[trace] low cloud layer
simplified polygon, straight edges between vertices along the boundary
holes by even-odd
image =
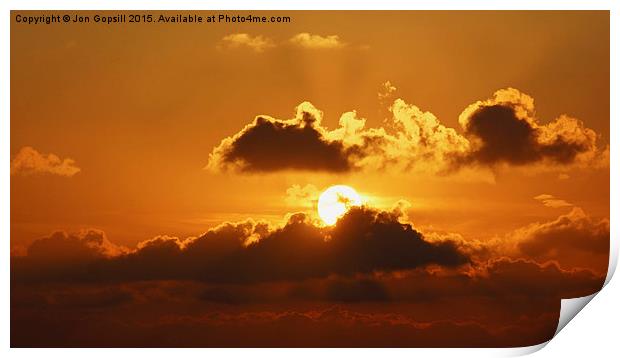
[[[556,260],[570,266],[592,267],[601,272],[606,272],[610,241],[610,224],[608,219],[595,219],[589,216],[580,208],[575,207],[568,213],[550,222],[529,225],[515,232],[514,236],[519,237],[517,247],[521,253],[537,260]]]
[[[265,223],[249,221],[232,224],[223,224],[199,237],[182,240],[169,237],[159,237],[140,243],[134,252],[124,253],[121,248],[109,247],[102,233],[91,232],[81,237],[59,233],[34,242],[25,257],[14,257],[12,274],[16,280],[105,281],[183,279],[191,279],[209,282],[259,282],[326,277],[333,274],[344,275],[366,274],[378,271],[404,270],[431,265],[446,267],[457,267],[470,261],[452,242],[430,243],[410,225],[398,222],[398,213],[385,212],[363,207],[352,209],[332,227],[318,227],[304,214],[293,214],[282,228],[271,228]],[[109,252],[117,252],[113,257]]]
[[[119,297],[110,297],[110,303],[117,302],[117,306],[92,307],[75,305],[70,308],[57,305],[41,305],[46,309],[33,316],[25,309],[13,308],[11,316],[11,347],[18,347],[261,347],[487,347],[526,346],[541,343],[551,338],[557,324],[557,316],[553,313],[497,314],[497,308],[488,308],[499,320],[486,314],[470,318],[469,307],[452,300],[437,306],[385,306],[380,312],[360,305],[301,305],[285,308],[274,306],[244,309],[245,306],[206,308],[214,305],[178,299],[165,302],[152,301],[150,297],[141,297],[140,302],[124,302],[122,293]],[[452,318],[428,319],[428,308],[451,313]],[[538,307],[551,308],[541,303]],[[460,312],[455,312],[454,307],[458,307]],[[148,287],[135,287],[142,290]],[[182,286],[175,289],[183,291]]]
[[[593,219],[577,208],[553,221],[525,226],[500,241],[478,242],[458,236],[424,235],[404,222],[402,205],[389,212],[364,207],[351,209],[334,227],[318,227],[304,213],[291,214],[287,223],[279,227],[251,220],[223,224],[196,238],[180,239],[163,235],[140,243],[131,250],[112,244],[100,230],[86,230],[75,234],[57,233],[34,242],[23,257],[11,257],[11,346],[187,346],[206,347],[229,346],[432,346],[510,346],[538,344],[551,338],[557,325],[561,298],[585,296],[601,289],[606,272],[591,270],[608,251],[609,221]],[[575,250],[597,255],[596,261],[571,261]],[[313,187],[295,187],[291,196],[302,195]]]
[[[358,277],[332,277],[294,282],[239,284],[217,284],[189,281],[141,281],[118,283],[20,285],[13,282],[11,289],[11,346],[72,346],[78,344],[90,346],[310,346],[475,346],[530,345],[540,343],[552,337],[556,327],[560,298],[586,295],[599,289],[603,279],[585,270],[563,270],[551,263],[542,265],[532,261],[501,258],[484,263],[475,274],[419,269],[397,273]]]
[[[476,102],[465,109],[459,118],[463,133],[443,125],[434,115],[397,98],[390,107],[393,118],[390,127],[366,128],[366,120],[358,117],[355,111],[344,113],[339,120],[339,127],[331,131],[322,125],[323,113],[308,102],[298,105],[294,119],[283,120],[261,115],[237,134],[224,139],[211,153],[207,167],[213,170],[234,170],[244,172],[273,172],[285,170],[297,170],[339,172],[369,169],[380,170],[388,168],[406,172],[421,171],[446,174],[467,167],[496,168],[500,166],[518,166],[544,164],[549,167],[565,167],[573,165],[600,166],[604,161],[605,151],[597,150],[597,134],[578,120],[564,115],[546,124],[540,124],[534,114],[533,99],[515,89],[510,88],[497,91],[491,99]],[[395,88],[389,84],[389,94]]]
[[[609,254],[610,236],[610,226],[608,218],[593,217],[580,208],[571,205],[567,212],[547,221],[537,222],[526,225],[503,235],[486,238],[464,237],[457,233],[433,232],[425,232],[425,238],[431,242],[451,241],[471,258],[473,262],[482,262],[502,257],[509,258],[515,260],[523,259],[541,263],[552,262],[567,270],[577,270],[586,269],[603,276],[607,274]],[[562,206],[566,211],[567,207]]]
[[[81,169],[76,164],[74,160],[70,158],[61,159],[56,155],[51,153],[45,154],[39,152],[30,146],[27,146],[20,149],[11,162],[11,166],[10,169],[11,175],[24,174],[22,175],[43,174],[49,174],[67,177],[71,177],[78,173]]]

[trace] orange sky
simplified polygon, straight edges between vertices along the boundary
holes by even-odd
[[[389,80],[397,89],[395,96],[435,114],[444,125],[458,129],[457,117],[470,103],[488,98],[499,88],[514,87],[534,98],[538,120],[544,124],[565,113],[582,120],[600,135],[599,147],[609,143],[609,20],[607,12],[411,12],[377,14],[370,12],[293,12],[291,24],[105,26],[101,25],[33,26],[11,23],[11,157],[23,146],[75,160],[81,171],[70,178],[47,175],[13,176],[11,183],[11,244],[27,243],[56,229],[71,230],[87,227],[103,228],[114,241],[128,245],[158,234],[195,235],[224,220],[254,217],[277,219],[298,208],[286,206],[284,199],[289,186],[312,184],[320,189],[341,182],[373,196],[411,201],[418,224],[483,236],[496,235],[533,221],[557,216],[562,210],[543,207],[532,197],[545,193],[567,200],[597,216],[608,216],[609,171],[571,171],[569,180],[559,180],[557,171],[547,174],[499,173],[492,184],[408,173],[289,174],[239,176],[202,171],[213,148],[224,138],[237,132],[259,114],[291,119],[296,105],[307,100],[324,112],[324,125],[333,130],[341,114],[354,109],[367,120],[367,126],[379,126],[389,113],[376,97],[382,83]],[[338,36],[344,47],[332,49],[307,49],[285,44],[288,39],[301,32]],[[222,49],[222,38],[234,32],[272,38],[275,46],[259,53],[249,48]]]
[[[434,12],[286,12],[264,12],[265,16],[292,16],[291,24],[73,24],[39,25],[11,24],[11,320],[12,346],[406,346],[443,345],[504,346],[539,343],[554,333],[560,298],[582,296],[598,290],[606,273],[609,245],[609,12],[458,11]],[[317,219],[316,201],[323,190],[338,183],[354,187],[366,205],[350,209],[334,226],[326,226]],[[282,343],[282,331],[297,339]]]

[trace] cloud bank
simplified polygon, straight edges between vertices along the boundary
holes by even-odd
[[[180,239],[162,236],[140,243],[134,251],[125,254],[122,248],[112,247],[101,232],[92,231],[80,237],[59,233],[37,241],[30,247],[25,257],[14,257],[12,275],[17,280],[104,281],[190,279],[208,282],[228,282],[232,283],[295,280],[341,275],[367,274],[377,271],[406,270],[433,264],[445,267],[457,267],[470,261],[452,242],[430,243],[425,238],[409,224],[398,222],[398,213],[385,212],[365,207],[351,209],[334,227],[317,227],[304,213],[293,214],[282,228],[271,228],[266,223],[249,220],[241,223],[227,223],[214,228],[198,238]]]
[[[275,172],[285,170],[297,170],[335,172],[390,169],[407,172],[427,172],[446,174],[468,167],[498,168],[504,166],[521,166],[539,164],[561,168],[574,165],[599,167],[606,151],[599,151],[596,144],[597,135],[579,120],[563,115],[546,124],[540,124],[535,116],[533,99],[515,89],[510,88],[497,91],[491,99],[477,102],[467,107],[459,117],[462,133],[443,125],[434,115],[397,98],[390,107],[392,122],[388,128],[366,128],[366,120],[358,117],[355,111],[344,113],[339,120],[339,127],[331,131],[322,125],[323,113],[307,101],[299,105],[294,118],[285,120],[262,115],[236,134],[223,140],[210,154],[207,168],[217,171],[262,172]],[[393,85],[388,88],[393,93]]]
[[[600,290],[605,272],[594,272],[587,261],[570,261],[575,249],[598,255],[594,265],[607,253],[604,240],[609,240],[609,221],[593,219],[578,209],[549,222],[529,225],[498,241],[477,242],[456,236],[440,237],[420,233],[404,221],[402,205],[389,212],[365,207],[351,209],[334,227],[316,226],[304,213],[291,214],[287,223],[279,227],[251,220],[223,224],[198,237],[182,239],[162,235],[142,242],[131,250],[113,245],[100,230],[86,230],[76,234],[57,233],[34,242],[23,257],[11,257],[11,346],[191,346],[198,347],[239,346],[447,346],[510,346],[538,344],[551,338],[557,325],[560,298],[580,297]],[[297,187],[291,195],[303,195],[306,188]]]
[[[555,220],[544,223],[532,224],[516,231],[514,235],[520,238],[517,245],[521,253],[536,260],[556,260],[562,262],[566,262],[567,266],[593,267],[602,272],[606,272],[608,262],[604,258],[609,255],[610,235],[610,224],[608,219],[595,219],[589,216],[580,208],[574,207],[569,213],[562,215]],[[596,259],[590,259],[590,255],[595,255]]]

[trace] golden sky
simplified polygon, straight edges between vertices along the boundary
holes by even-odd
[[[11,157],[25,146],[75,160],[81,171],[70,178],[47,175],[13,177],[11,189],[11,216],[12,244],[27,242],[52,230],[95,226],[104,229],[114,240],[129,245],[155,234],[194,235],[219,221],[247,216],[277,218],[289,210],[283,199],[289,186],[312,184],[320,189],[342,182],[370,195],[411,202],[420,220],[431,222],[449,216],[444,229],[459,229],[493,235],[522,223],[557,214],[557,210],[543,207],[532,197],[549,193],[605,217],[608,212],[608,171],[566,171],[570,178],[558,181],[558,171],[535,175],[506,171],[496,175],[494,184],[414,173],[347,173],[333,174],[286,173],[240,176],[210,173],[203,169],[213,148],[225,137],[233,135],[260,114],[286,119],[294,117],[294,107],[307,100],[324,113],[323,125],[334,130],[342,113],[354,110],[374,128],[384,124],[390,102],[377,99],[382,84],[389,80],[397,89],[393,96],[434,114],[443,125],[459,129],[457,116],[471,103],[489,98],[498,89],[513,87],[534,98],[538,120],[544,124],[563,114],[578,118],[600,135],[599,148],[609,143],[609,53],[608,14],[604,12],[389,12],[379,15],[372,12],[292,12],[293,23],[277,24],[110,26],[101,25],[33,26],[11,23]],[[335,35],[342,45],[331,48],[305,48],[288,41],[296,35],[307,32],[324,36]],[[221,39],[236,32],[266,38],[273,46],[259,52],[248,46],[232,48]]]

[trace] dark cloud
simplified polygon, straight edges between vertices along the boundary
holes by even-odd
[[[466,132],[480,141],[480,147],[469,155],[482,163],[489,164],[505,161],[510,163],[521,164],[539,160],[542,154],[537,148],[536,132],[527,121],[517,118],[513,108],[501,105],[483,106],[472,114],[467,123]]]
[[[279,228],[271,229],[264,223],[246,222],[222,225],[197,238],[183,240],[167,237],[160,237],[140,243],[135,251],[108,257],[101,254],[99,246],[93,245],[89,235],[82,239],[64,234],[55,234],[50,237],[35,242],[29,251],[35,253],[22,257],[12,257],[12,275],[15,280],[56,280],[99,281],[189,279],[211,282],[253,282],[306,279],[316,277],[325,277],[332,274],[349,275],[379,271],[405,270],[432,264],[449,267],[454,267],[468,263],[470,259],[451,242],[430,243],[410,225],[399,222],[397,214],[364,207],[352,209],[332,227],[317,227],[303,214],[292,215],[287,224]],[[67,247],[78,256],[59,255],[54,261],[41,258],[37,251],[59,252]]]
[[[355,280],[334,280],[327,285],[326,298],[330,301],[346,302],[375,301],[387,301],[391,299],[384,285],[379,280],[365,279],[357,279]]]
[[[89,230],[76,234],[56,233],[33,243],[25,256],[11,258],[11,347],[219,347],[325,347],[514,346],[538,344],[551,338],[557,325],[561,299],[588,295],[601,289],[605,275],[581,268],[566,269],[555,261],[544,261],[555,253],[549,244],[603,255],[610,223],[591,219],[577,210],[548,223],[531,225],[517,232],[513,242],[526,257],[537,256],[539,260],[495,256],[487,260],[472,256],[466,239],[426,237],[402,221],[402,210],[387,212],[365,207],[353,208],[333,227],[317,227],[304,213],[290,215],[287,223],[279,228],[253,221],[225,223],[196,238],[183,239],[161,236],[142,242],[132,251],[112,245],[101,231]],[[583,250],[585,240],[594,243],[589,249]],[[541,247],[526,247],[545,242]]]
[[[60,262],[67,261],[71,262],[78,261],[89,261],[98,258],[117,255],[122,252],[122,249],[113,244],[108,240],[103,231],[91,229],[73,234],[68,234],[64,232],[55,232],[51,236],[37,240],[33,244],[28,247],[27,254],[30,257],[38,261],[56,261]]]
[[[597,150],[597,135],[592,129],[586,128],[580,120],[563,115],[546,124],[540,124],[535,116],[533,98],[512,88],[498,90],[491,99],[476,102],[465,109],[458,118],[465,135],[445,126],[431,113],[397,99],[390,106],[393,121],[388,128],[365,128],[366,120],[358,117],[355,111],[344,113],[339,120],[339,126],[331,131],[322,125],[322,113],[307,101],[299,105],[295,118],[288,120],[275,119],[267,116],[260,116],[234,136],[225,139],[212,151],[207,168],[218,171],[235,170],[243,172],[271,172],[283,170],[304,170],[342,172],[360,169],[430,172],[447,174],[468,166],[495,167],[502,164],[519,166],[540,163],[556,166],[583,165],[594,167],[606,166],[606,152]]]
[[[348,276],[333,275],[329,277],[288,282],[244,284],[218,284],[206,283],[207,287],[196,294],[200,300],[231,305],[258,303],[325,302],[355,303],[364,302],[391,302],[430,303],[448,300],[467,300],[472,298],[510,302],[513,310],[527,310],[533,301],[542,302],[553,302],[562,298],[581,297],[597,291],[602,287],[604,276],[587,269],[564,269],[552,261],[541,263],[532,260],[502,257],[476,263],[472,267],[443,270],[423,268],[389,273]]]
[[[218,169],[234,168],[246,172],[266,172],[290,169],[338,172],[348,171],[352,169],[348,156],[352,149],[345,149],[343,143],[327,139],[324,131],[320,124],[320,113],[310,105],[301,104],[298,108],[297,118],[290,120],[279,120],[264,116],[257,116],[254,122],[233,137],[225,139],[214,151],[211,155],[209,166]]]
[[[11,347],[245,347],[268,346],[276,347],[293,346],[332,347],[459,346],[491,346],[536,344],[550,338],[555,330],[559,302],[551,304],[535,300],[529,300],[528,310],[513,309],[514,302],[471,296],[467,298],[448,296],[430,303],[401,304],[382,301],[365,304],[361,301],[340,300],[335,304],[293,302],[255,305],[247,301],[231,305],[227,302],[197,300],[178,293],[165,299],[153,294],[156,290],[140,282],[118,291],[131,291],[134,299],[128,302],[115,300],[110,304],[80,291],[110,291],[108,287],[98,288],[73,286],[70,292],[77,296],[73,298],[64,297],[61,304],[49,301],[34,305],[16,305],[14,294],[24,287],[11,290]],[[55,297],[60,295],[47,285],[45,295]],[[169,286],[168,282],[150,282],[150,286]],[[20,293],[18,298],[24,298],[26,294]]]
[[[532,98],[511,88],[496,92],[493,99],[476,103],[468,107],[461,115],[459,120],[467,136],[472,144],[471,150],[463,156],[462,161],[467,162],[474,162],[485,165],[505,164],[520,165],[538,162],[544,162],[567,165],[575,162],[579,156],[593,156],[596,150],[596,134],[591,129],[585,128],[581,121],[566,116],[562,116],[545,125],[538,124],[534,114],[534,107]]]
[[[71,309],[98,309],[117,306],[130,303],[134,300],[134,296],[128,291],[114,285],[113,287],[95,288],[84,289],[84,287],[69,289],[48,291],[45,296],[47,305],[65,307]]]

